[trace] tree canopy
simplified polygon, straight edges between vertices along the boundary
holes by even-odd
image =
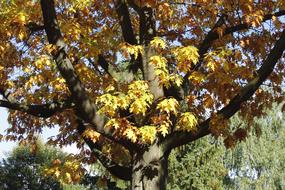
[[[252,123],[253,117],[264,114],[261,108],[269,105],[275,100],[280,102],[283,98],[282,87],[284,80],[284,63],[285,35],[284,26],[285,4],[284,0],[240,0],[236,1],[220,0],[209,1],[205,0],[170,1],[164,0],[107,0],[103,1],[89,0],[30,0],[25,2],[18,0],[2,0],[0,16],[1,23],[0,36],[0,92],[2,96],[0,106],[8,108],[10,127],[5,135],[6,140],[33,141],[35,134],[40,133],[43,127],[60,126],[59,134],[49,142],[62,145],[75,143],[82,148],[81,154],[85,163],[99,160],[111,174],[121,179],[132,181],[132,189],[164,189],[166,185],[168,156],[172,149],[191,142],[210,134],[216,137],[223,136],[226,147],[231,147],[247,136],[247,129],[229,130],[228,119],[240,110],[244,119]],[[83,146],[85,142],[89,149]]]
[[[44,190],[56,189],[61,189],[61,184],[55,179],[50,176],[45,176],[44,172],[45,168],[52,164],[53,161],[57,159],[63,162],[67,155],[52,147],[45,146],[39,141],[34,145],[19,145],[11,152],[7,158],[1,160],[0,165],[0,189],[3,190],[15,189],[16,190],[24,189],[37,190],[43,189]],[[36,150],[34,148],[36,144]]]

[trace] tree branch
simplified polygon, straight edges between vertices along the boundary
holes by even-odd
[[[67,46],[64,41],[62,37],[60,29],[57,22],[56,14],[53,0],[41,0],[41,4],[44,22],[45,30],[46,31],[49,43],[55,47],[56,51],[52,53],[58,69],[65,80],[70,92],[71,92],[71,97],[75,105],[76,114],[83,120],[91,124],[97,132],[101,134],[107,138],[112,140],[118,143],[127,148],[135,149],[137,148],[136,144],[132,143],[131,141],[120,139],[115,139],[114,134],[114,129],[104,127],[107,121],[106,117],[97,113],[97,108],[94,102],[92,102],[88,96],[84,87],[75,71],[75,70],[66,52]]]
[[[274,46],[258,71],[257,69],[257,74],[248,84],[241,88],[238,94],[230,101],[228,105],[227,105],[217,113],[221,115],[225,118],[228,119],[232,116],[239,110],[242,103],[250,99],[255,92],[260,86],[267,78],[272,72],[277,62],[281,57],[285,49],[285,29],[281,35],[279,39]],[[186,132],[176,132],[171,135],[165,139],[164,143],[169,149],[183,145],[205,136],[210,134],[209,126],[210,118],[199,124],[198,131],[194,133],[195,132],[184,133]]]
[[[191,68],[191,71],[197,70],[202,64],[203,62],[204,56],[207,52],[211,46],[214,41],[220,38],[218,31],[215,29],[221,26],[221,24],[223,24],[219,19],[218,21],[211,31],[209,31],[204,40],[198,46],[198,52],[200,56],[199,61],[196,65]],[[251,25],[248,23],[242,23],[237,25],[228,27],[225,28],[221,37],[224,36],[235,33],[236,32],[251,28]],[[277,17],[284,16],[285,14],[285,10],[282,10],[275,13],[265,15],[262,21],[263,22],[265,22],[271,19],[272,19],[273,16]],[[186,82],[191,74],[191,72],[188,72],[184,77],[183,83],[187,83]],[[223,19],[224,16],[220,17]],[[222,23],[220,24],[217,23]]]
[[[71,93],[72,98],[76,104],[76,108],[77,112],[81,118],[87,121],[95,126],[97,131],[108,136],[112,135],[110,131],[105,128],[104,127],[106,120],[105,118],[97,113],[96,105],[90,100],[86,92],[84,87],[75,71],[75,70],[66,52],[67,46],[64,41],[62,37],[60,29],[57,22],[56,13],[53,0],[40,0],[41,4],[44,22],[45,29],[48,39],[49,43],[53,45],[56,50],[53,53],[53,57],[61,74],[66,81],[68,87]]]
[[[0,100],[0,107],[4,107],[9,109],[21,111],[34,116],[46,118],[50,117],[56,113],[71,108],[73,108],[72,103],[67,101],[58,102],[54,102],[49,104],[33,105],[22,104],[12,103],[8,101],[4,100]]]
[[[0,107],[4,107],[9,109],[21,111],[29,114],[34,116],[46,118],[50,117],[56,113],[67,109],[73,108],[74,106],[72,103],[71,99],[64,100],[60,101],[55,101],[51,103],[47,104],[35,105],[31,105],[27,104],[19,103],[17,101],[8,91],[3,89],[4,88],[0,88],[0,94],[7,100],[0,100]]]
[[[102,153],[102,146],[98,143],[99,142],[95,143],[91,140],[85,137],[83,137],[84,140],[91,150],[92,152],[96,157],[109,172],[113,175],[123,180],[131,180],[132,173],[132,169],[129,167],[121,165],[115,162],[110,158],[106,155]],[[77,120],[78,125],[77,129],[79,134],[82,135],[86,129],[86,128],[83,122],[79,117]]]
[[[127,5],[125,0],[117,0],[115,1],[116,11],[117,13],[119,18],[119,22],[122,30],[123,37],[125,41],[126,42],[132,45],[133,45],[137,44],[137,40],[136,40],[131,21],[130,16]]]

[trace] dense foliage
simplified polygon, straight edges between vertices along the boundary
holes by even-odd
[[[20,146],[14,149],[9,156],[1,161],[0,172],[0,189],[7,190],[12,189],[19,190],[23,189],[40,190],[60,189],[60,183],[54,179],[48,176],[44,176],[44,168],[51,164],[54,159],[59,159],[63,160],[65,156],[63,153],[53,148],[43,146],[42,144],[38,143],[37,146],[37,150],[31,150],[32,146]]]
[[[266,110],[267,116],[261,118],[255,119],[253,125],[246,140],[238,144],[233,149],[227,149],[221,145],[221,139],[215,140],[210,137],[200,139],[180,149],[174,151],[170,156],[169,174],[168,189],[197,189],[201,190],[206,189],[244,190],[257,189],[265,189],[280,190],[285,188],[285,162],[284,158],[285,150],[284,146],[285,138],[284,134],[285,132],[284,124],[285,120],[285,115],[282,110],[282,104]],[[248,127],[248,123],[244,122],[239,117],[234,117],[231,121],[232,130],[238,126],[244,128]]]
[[[35,141],[34,135],[42,132],[42,128],[60,126],[59,134],[50,139],[50,143],[61,145],[75,143],[82,149],[79,161],[89,163],[99,160],[111,174],[121,179],[131,181],[132,189],[165,189],[166,184],[168,155],[172,150],[210,134],[217,138],[222,137],[227,147],[233,147],[238,141],[243,140],[248,132],[248,128],[239,128],[234,131],[230,130],[228,119],[241,109],[243,119],[250,123],[254,117],[263,115],[262,108],[268,106],[275,100],[279,102],[283,100],[282,87],[284,80],[284,63],[285,35],[284,26],[285,4],[284,0],[240,0],[236,1],[220,0],[103,0],[29,0],[24,2],[20,0],[0,0],[0,19],[1,23],[0,36],[0,106],[9,108],[9,121],[11,126],[3,138],[16,141]],[[76,181],[83,176],[78,167],[78,163],[74,162],[63,170],[51,169],[48,173],[59,177],[61,181]],[[269,88],[259,88],[264,84]],[[89,149],[84,146],[85,142]]]

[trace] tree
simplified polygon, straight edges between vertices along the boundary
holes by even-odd
[[[217,140],[212,137],[208,136],[207,138],[202,138],[188,145],[186,145],[182,148],[178,148],[171,153],[169,159],[169,175],[168,180],[167,189],[171,190],[181,190],[185,189],[194,190],[208,190],[206,189],[220,190],[224,189],[224,181],[223,181],[228,174],[229,169],[225,166],[229,160],[224,159],[225,153],[226,151],[223,145],[221,140]]]
[[[284,169],[285,165],[283,154],[284,156],[284,129],[283,125],[284,121],[284,116],[283,109],[284,103],[278,105],[275,104],[272,109],[266,109],[267,116],[264,116],[255,120],[254,124],[256,127],[251,129],[249,136],[246,141],[237,145],[234,150],[225,152],[224,157],[225,168],[228,168],[232,176],[229,182],[225,184],[228,189],[274,189],[279,190],[284,189],[285,185],[284,176],[285,176]],[[247,124],[242,122],[235,117],[235,122],[243,123],[243,128]]]
[[[63,184],[54,177],[47,175],[47,170],[58,162],[64,163],[69,162],[70,159],[68,154],[61,151],[57,148],[52,147],[44,144],[38,139],[35,144],[25,144],[19,145],[10,153],[8,157],[3,159],[0,163],[0,190],[8,190],[12,189],[19,190],[41,190],[39,189],[48,190],[66,190],[70,189],[75,190],[86,190],[88,186],[83,186],[81,180],[79,184]],[[86,175],[86,177],[93,177],[90,175]]]
[[[44,175],[44,168],[51,164],[53,160],[58,159],[62,160],[67,156],[62,153],[54,148],[49,147],[45,147],[42,143],[38,142],[37,145],[37,150],[31,151],[32,146],[27,146],[22,145],[15,148],[8,158],[2,160],[0,167],[0,189],[4,190],[7,189],[13,189],[17,190],[24,189],[32,189],[30,190],[42,189],[46,190],[53,189],[60,189],[60,183],[54,179],[50,177]]]
[[[221,139],[215,140],[210,136],[198,140],[182,148],[177,149],[171,153],[169,163],[169,176],[167,189],[225,189],[230,190],[237,189],[284,189],[285,185],[284,178],[285,175],[284,170],[285,164],[283,156],[285,151],[284,146],[284,114],[282,112],[283,103],[278,105],[274,104],[272,108],[265,110],[267,115],[263,117],[255,119],[253,123],[256,127],[252,127],[246,140],[238,144],[233,148],[228,150],[223,146],[219,146],[222,142]],[[237,116],[231,118],[231,130],[235,130],[236,126],[246,128],[248,124]]]
[[[0,43],[1,59],[1,93],[3,98],[0,102],[0,106],[8,108],[10,112],[9,121],[12,125],[5,138],[11,140],[33,139],[35,133],[41,132],[42,127],[60,126],[60,133],[50,141],[61,145],[77,142],[79,147],[83,147],[83,140],[89,146],[89,150],[84,149],[81,154],[91,161],[95,156],[110,173],[121,179],[131,181],[132,189],[165,189],[166,184],[168,157],[171,150],[210,134],[223,137],[226,145],[230,147],[245,136],[246,130],[239,129],[231,134],[227,120],[241,109],[244,119],[251,121],[254,115],[262,115],[261,108],[276,100],[282,100],[281,86],[283,81],[283,70],[282,57],[285,46],[285,32],[282,18],[285,14],[285,1],[257,1],[251,0],[229,1],[217,0],[209,2],[204,0],[183,1],[131,0],[98,1],[84,0],[69,1],[35,0],[24,3],[18,0],[1,1],[1,39]],[[259,88],[262,84],[270,87],[271,91]],[[124,62],[127,67],[117,66]]]

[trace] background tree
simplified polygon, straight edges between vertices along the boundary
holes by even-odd
[[[63,160],[66,156],[65,154],[54,148],[48,147],[43,145],[42,143],[38,142],[37,145],[37,150],[32,150],[32,146],[24,145],[16,147],[10,154],[7,158],[2,160],[0,168],[0,189],[13,189],[17,190],[24,189],[32,189],[30,190],[42,189],[46,190],[53,189],[60,189],[60,183],[54,179],[48,176],[44,176],[44,168],[51,164],[53,160],[58,159]]]
[[[237,145],[237,147],[231,151],[225,153],[225,167],[231,171],[231,176],[230,183],[226,183],[227,189],[275,189],[277,190],[284,189],[285,185],[284,176],[285,176],[284,169],[285,165],[283,154],[284,156],[284,122],[285,116],[283,112],[284,104],[279,105],[275,105],[272,109],[266,109],[267,116],[255,120],[254,124],[256,127],[252,129],[246,141]],[[246,123],[241,124],[245,127]]]
[[[54,177],[46,175],[46,171],[50,168],[57,162],[65,163],[69,161],[68,154],[63,152],[56,148],[50,146],[44,145],[39,139],[35,144],[31,144],[19,145],[9,154],[7,158],[2,159],[0,163],[0,190],[8,190],[12,189],[17,190],[41,190],[39,189],[48,190],[84,190],[89,189],[90,183],[85,186],[80,184],[82,184],[84,178],[91,178],[93,175],[86,175],[79,184],[63,184]],[[92,182],[96,185],[96,179]]]
[[[282,110],[283,104],[276,104],[271,108],[265,110],[267,115],[263,117],[254,119],[253,125],[246,140],[238,144],[230,150],[220,145],[222,143],[221,139],[216,140],[209,136],[201,139],[174,151],[170,154],[168,189],[220,189],[235,190],[242,189],[246,190],[255,189],[274,189],[278,190],[284,189],[285,185],[284,179],[284,169],[285,163],[282,155],[284,155],[284,122],[285,116]],[[246,128],[248,124],[240,119],[237,115],[231,121],[231,129],[234,130],[238,126],[242,128]]]
[[[59,134],[49,142],[62,145],[77,142],[82,149],[82,156],[86,162],[91,161],[96,157],[110,173],[121,179],[131,181],[132,189],[165,189],[166,184],[168,157],[172,149],[187,144],[212,133],[216,137],[223,136],[226,146],[231,147],[246,134],[246,130],[240,129],[232,133],[229,128],[227,120],[241,109],[244,119],[251,123],[254,115],[262,115],[261,108],[268,105],[274,100],[283,100],[281,86],[284,80],[282,56],[285,46],[285,32],[282,18],[285,14],[285,4],[283,0],[273,1],[260,1],[248,0],[230,1],[216,0],[211,2],[203,0],[184,1],[130,0],[99,1],[83,0],[70,1],[66,0],[40,0],[23,2],[18,0],[1,1],[0,78],[1,106],[9,109],[9,120],[11,127],[5,136],[6,140],[34,140],[34,135],[42,131],[42,127],[60,126]],[[117,65],[125,62],[129,63],[123,73]],[[258,88],[263,84],[269,86],[271,91]],[[84,142],[89,146],[89,150],[83,147]]]

